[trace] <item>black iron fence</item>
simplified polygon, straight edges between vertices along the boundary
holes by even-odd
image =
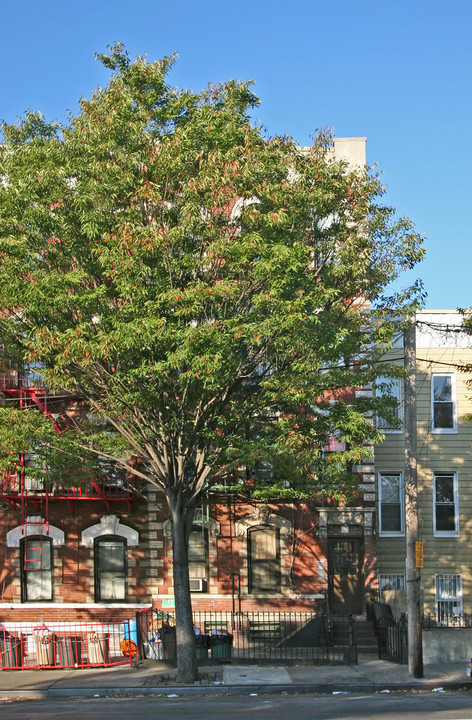
[[[357,663],[356,627],[352,616],[329,616],[314,613],[254,612],[194,612],[193,617],[198,659],[229,660],[279,662],[301,661],[325,663]],[[136,613],[136,644],[141,658],[160,659],[175,663],[177,651],[174,616],[163,612],[150,609]]]
[[[376,625],[376,632],[379,654],[379,658],[405,665],[408,661],[408,642],[407,623],[404,613],[401,617],[398,621],[393,618],[384,617],[380,618]]]
[[[386,660],[402,664],[408,663],[408,637],[406,616],[403,612],[400,619],[396,620],[393,616],[390,606],[385,603],[374,601],[368,606],[367,616],[373,623],[377,641],[379,659]]]
[[[462,627],[472,627],[472,615],[466,613],[460,614],[442,612],[435,614],[431,614],[423,615],[422,620],[422,625],[423,629],[427,630],[439,627],[449,627],[453,628]]]
[[[408,634],[407,619],[404,612],[398,620],[393,617],[390,606],[387,604],[373,601],[368,607],[368,618],[373,621],[377,640],[379,658],[405,664],[408,662]],[[446,613],[442,607],[439,613],[423,615],[421,619],[422,629],[426,631],[443,628],[472,628],[472,615],[465,613],[461,614],[455,613]]]

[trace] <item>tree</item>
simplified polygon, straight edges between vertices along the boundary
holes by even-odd
[[[376,174],[365,168],[355,170],[332,159],[330,134],[318,134],[311,149],[303,153],[289,137],[266,138],[248,115],[258,102],[249,84],[233,81],[196,93],[171,89],[166,78],[174,58],[152,63],[142,58],[131,61],[120,45],[98,58],[113,72],[107,86],[81,102],[79,114],[62,127],[31,111],[15,125],[4,125],[0,167],[1,333],[6,352],[23,364],[36,363],[49,387],[66,390],[85,403],[64,432],[53,434],[46,418],[31,420],[31,409],[7,407],[0,414],[3,467],[11,463],[12,435],[19,422],[32,424],[21,438],[45,449],[47,465],[67,465],[64,452],[81,468],[104,456],[126,470],[132,483],[141,479],[158,487],[165,495],[172,530],[179,680],[191,683],[197,674],[188,577],[187,546],[195,511],[204,490],[242,466],[271,468],[271,493],[345,495],[352,480],[348,469],[368,452],[365,442],[380,437],[364,415],[376,402],[364,397],[345,399],[345,389],[370,383],[376,374],[377,343],[387,343],[394,330],[387,322],[366,320],[368,306],[399,313],[414,299],[414,289],[387,301],[383,296],[386,285],[422,257],[421,241],[407,218],[395,219],[393,210],[379,203],[383,190]],[[346,443],[346,449],[327,458],[323,449],[333,434]]]

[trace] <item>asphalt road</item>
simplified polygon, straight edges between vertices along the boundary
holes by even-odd
[[[359,695],[355,694],[325,695],[279,695],[192,697],[132,697],[74,698],[43,700],[0,700],[0,716],[2,720],[99,720],[164,720],[174,720],[196,718],[234,720],[248,719],[293,720],[375,720],[379,718],[388,720],[440,720],[472,720],[472,693],[393,693],[387,694]]]

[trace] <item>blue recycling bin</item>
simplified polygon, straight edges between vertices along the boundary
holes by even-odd
[[[125,624],[125,628],[124,635],[125,639],[131,639],[135,643],[136,647],[138,642],[137,637],[137,624],[135,619]]]

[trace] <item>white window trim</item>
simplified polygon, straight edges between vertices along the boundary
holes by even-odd
[[[378,473],[378,495],[379,501],[378,519],[379,525],[379,535],[383,537],[405,537],[405,524],[404,501],[404,490],[403,473],[398,471],[382,471]],[[398,476],[400,483],[400,509],[401,531],[388,531],[382,530],[382,483],[382,476]]]
[[[63,546],[65,543],[65,535],[63,530],[51,524],[47,527],[46,520],[40,516],[28,516],[24,525],[20,525],[9,531],[6,535],[7,543],[7,547],[19,547],[22,539],[31,536],[37,536],[41,535],[52,540],[53,546]]]
[[[447,372],[437,372],[431,374],[431,425],[433,433],[442,434],[457,434],[458,431],[457,426],[457,406],[456,383],[456,377],[455,373]],[[434,377],[444,377],[446,376],[451,378],[451,394],[453,409],[453,428],[434,428]]]
[[[139,533],[132,528],[121,523],[119,518],[114,515],[105,515],[100,519],[100,523],[90,526],[83,531],[81,537],[81,544],[89,547],[93,547],[95,539],[107,535],[113,535],[125,538],[127,542],[127,547],[137,547],[139,544]]]
[[[433,473],[433,528],[435,537],[460,537],[459,522],[459,505],[458,482],[458,477],[457,472],[451,471],[438,471]],[[455,523],[455,530],[451,531],[442,531],[436,529],[436,476],[453,476],[454,488],[454,501]]]
[[[381,377],[377,379],[380,382],[392,382],[398,389],[397,395],[398,399],[398,418],[400,423],[399,427],[395,428],[383,427],[380,423],[381,419],[378,415],[377,420],[377,429],[386,434],[404,434],[404,417],[403,394],[403,382],[398,378],[393,378]]]

